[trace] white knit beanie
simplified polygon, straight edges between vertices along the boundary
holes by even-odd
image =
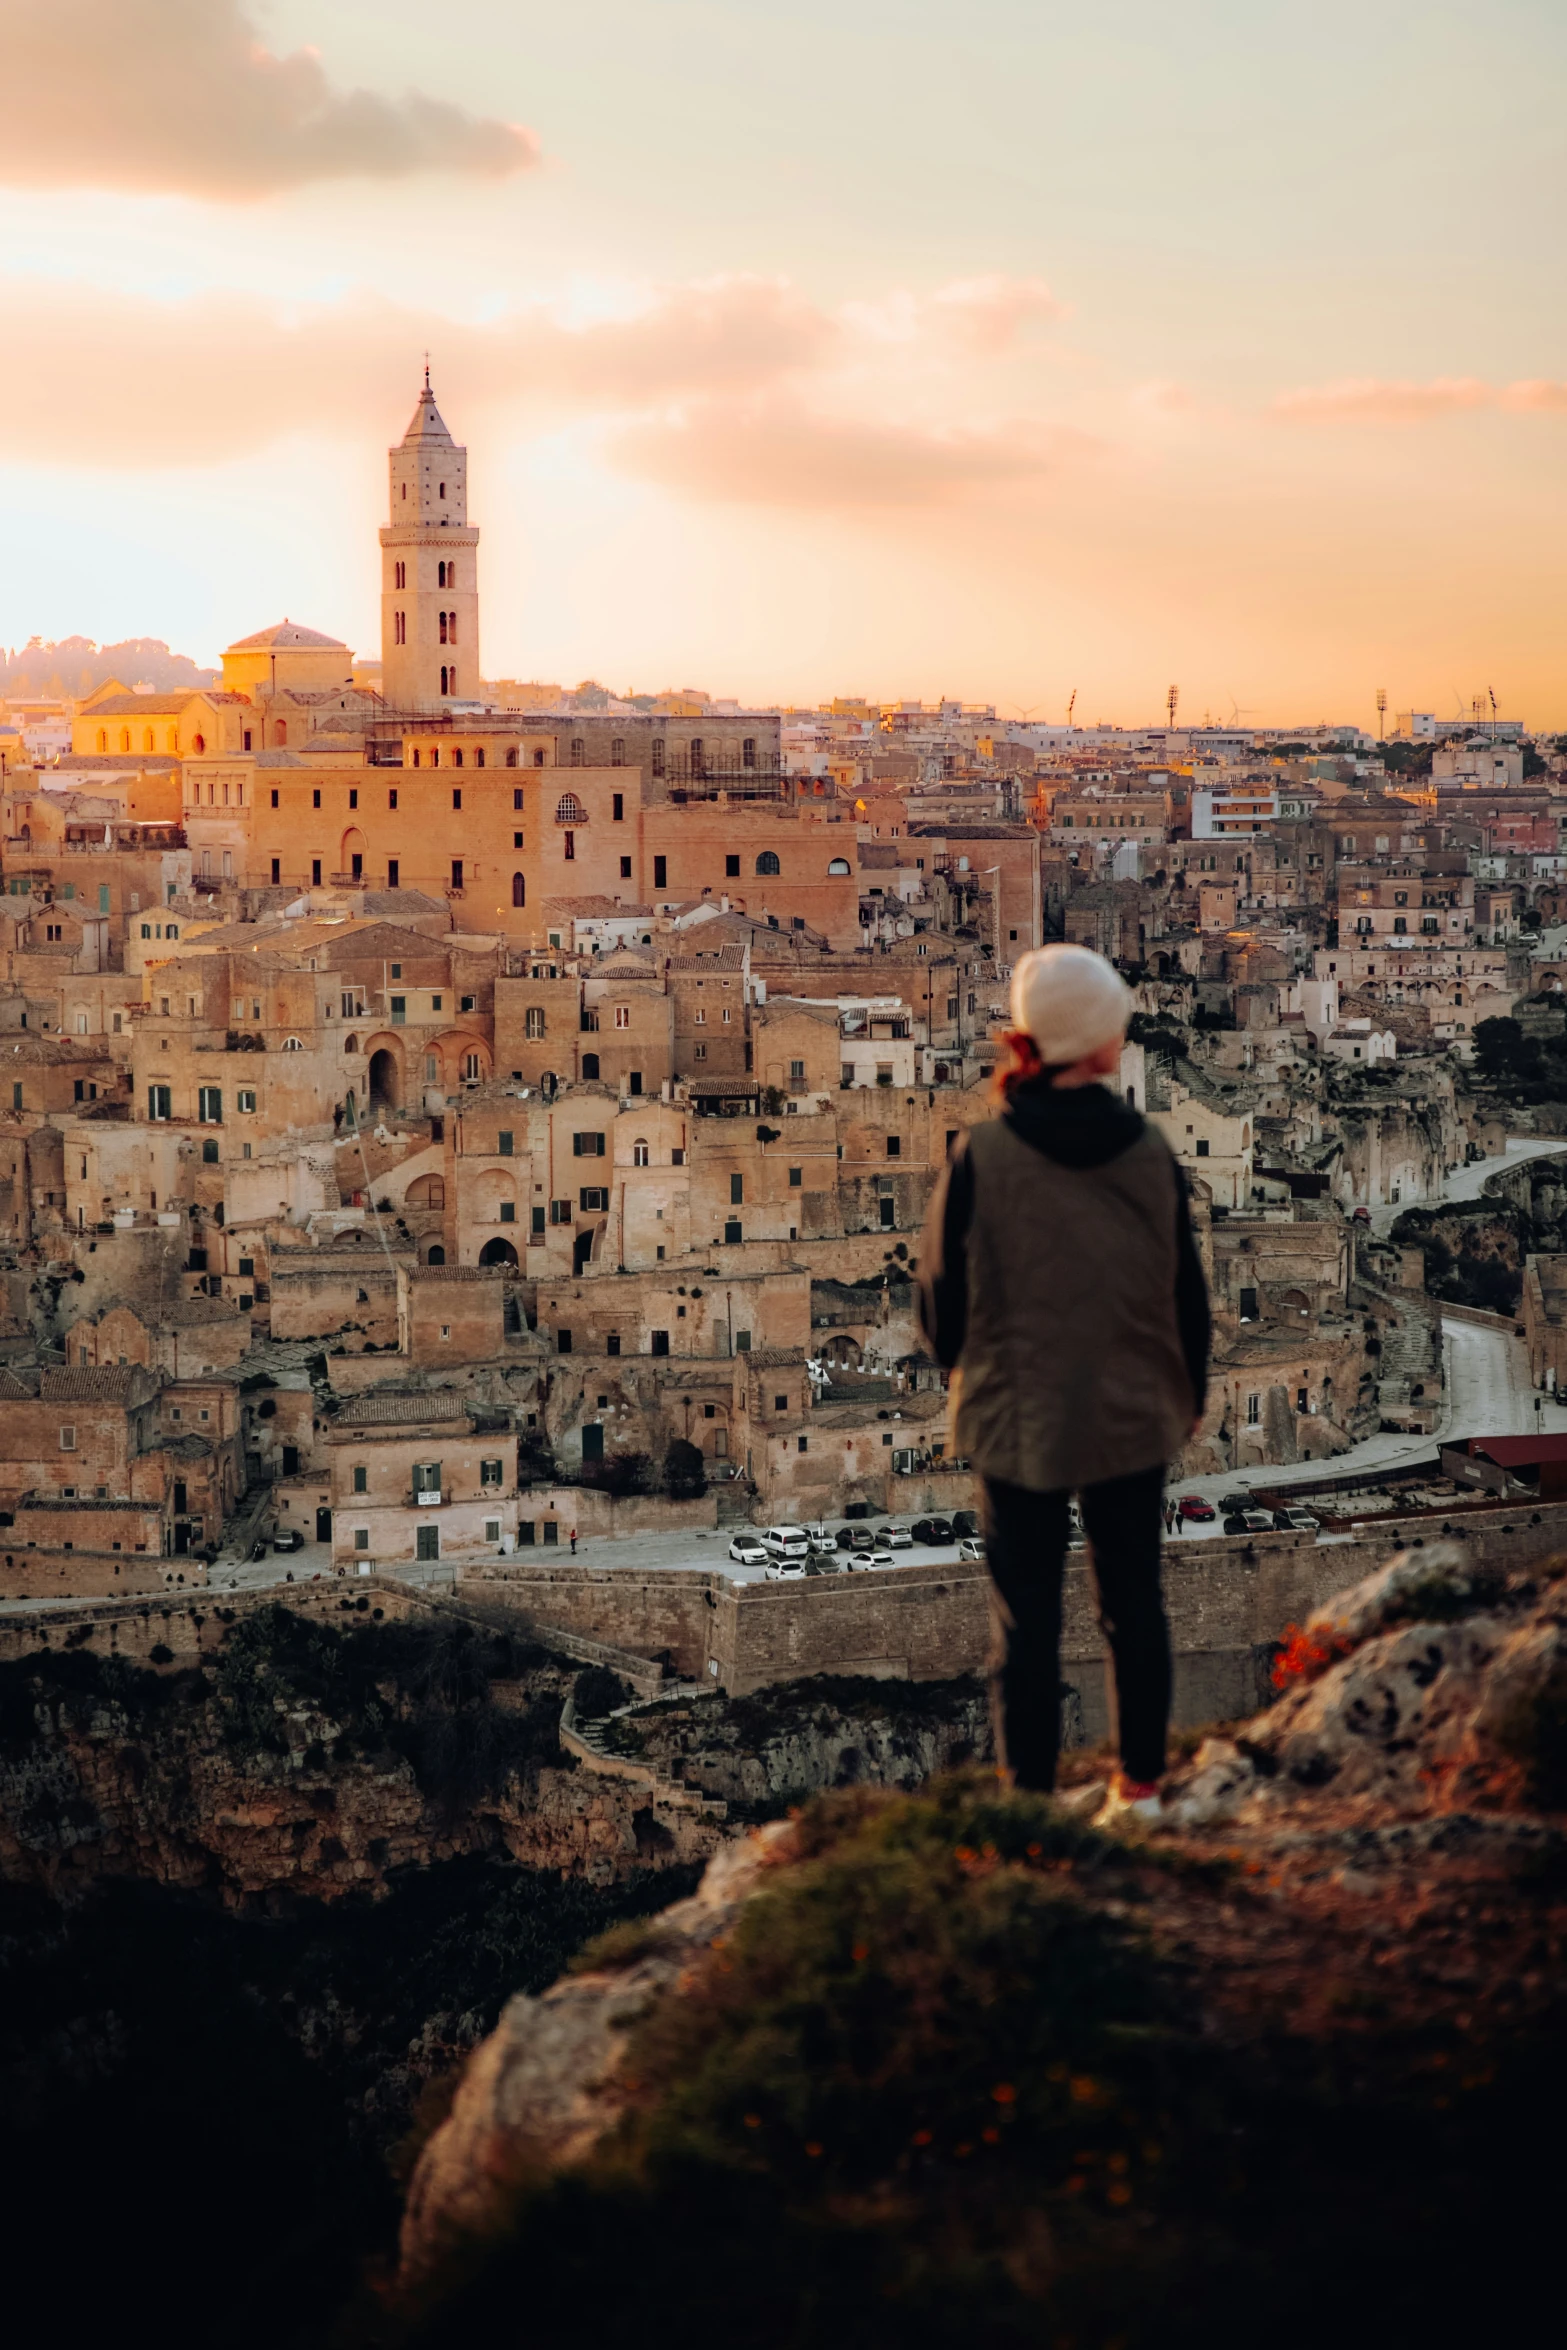
[[[1015,966],[1011,986],[1011,1014],[1014,1029],[1026,1032],[1033,1040],[1043,1064],[1053,1068],[1069,1066],[1125,1033],[1134,1006],[1131,992],[1115,968],[1100,954],[1076,944],[1053,944],[1026,953]]]

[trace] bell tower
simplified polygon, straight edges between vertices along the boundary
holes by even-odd
[[[403,441],[389,451],[390,523],[379,532],[382,551],[382,692],[389,711],[430,712],[456,701],[477,701],[480,681],[477,564],[478,529],[467,524],[466,449],[455,444],[437,408],[427,365],[420,400]]]

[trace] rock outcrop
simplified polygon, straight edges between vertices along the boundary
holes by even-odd
[[[574,2271],[571,2230],[634,2209],[649,2228],[647,2261],[729,2260],[687,2210],[772,2211],[792,2251],[749,2246],[784,2309],[755,2338],[786,2341],[825,2265],[870,2311],[855,2340],[897,2340],[893,2309],[922,2294],[927,2341],[953,2339],[929,2315],[966,2278],[979,2338],[1011,2340],[1043,2303],[1069,2303],[1080,2339],[1183,2340],[1217,2292],[1274,2274],[1301,2234],[1356,2270],[1381,2323],[1431,2302],[1419,2264],[1496,2199],[1517,2212],[1536,2194],[1530,2080],[1558,2072],[1567,1886],[1567,1561],[1506,1578],[1475,1575],[1456,1548],[1411,1552],[1319,1612],[1284,1648],[1278,1702],[1240,1729],[1212,1737],[1170,1777],[1162,1819],[1149,1832],[1097,1832],[1072,1805],[1008,1795],[977,1769],[911,1799],[865,1791],[824,1798],[712,1862],[699,1891],[537,1998],[515,1998],[469,2063],[449,2118],[422,2151],[403,2221],[402,2309],[417,2341],[446,2342],[483,2318],[486,2274],[515,2285],[522,2261],[542,2320]],[[1161,2286],[1143,2309],[1132,2276],[1190,2278],[1190,2311],[1172,2333]],[[1382,2228],[1405,2229],[1409,2275],[1374,2273]],[[1468,2291],[1468,2255],[1453,2264],[1452,2308]],[[1288,2198],[1262,2194],[1270,2168],[1291,2179]],[[987,2188],[974,2204],[966,2166],[984,2164]]]

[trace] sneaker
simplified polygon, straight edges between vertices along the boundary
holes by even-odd
[[[1102,1827],[1124,1819],[1151,1824],[1157,1823],[1163,1814],[1160,1782],[1138,1782],[1130,1779],[1123,1773],[1117,1773],[1112,1780],[1104,1801],[1095,1815],[1094,1824]]]

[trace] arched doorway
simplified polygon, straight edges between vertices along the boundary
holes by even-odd
[[[515,1269],[518,1261],[515,1248],[511,1242],[497,1236],[486,1242],[480,1253],[479,1262],[480,1266],[497,1265],[507,1265]]]
[[[573,1251],[574,1272],[580,1274],[590,1261],[593,1247],[594,1233],[591,1229],[578,1234],[574,1240]]]
[[[383,1047],[371,1054],[369,1066],[369,1091],[371,1107],[393,1109],[397,1108],[400,1089],[396,1059],[391,1050]]]
[[[357,828],[350,828],[343,834],[338,871],[356,881],[363,879],[366,842],[364,834]]]
[[[439,1243],[432,1243],[426,1251],[424,1261],[429,1265],[444,1265],[446,1261],[446,1253],[443,1245]]]

